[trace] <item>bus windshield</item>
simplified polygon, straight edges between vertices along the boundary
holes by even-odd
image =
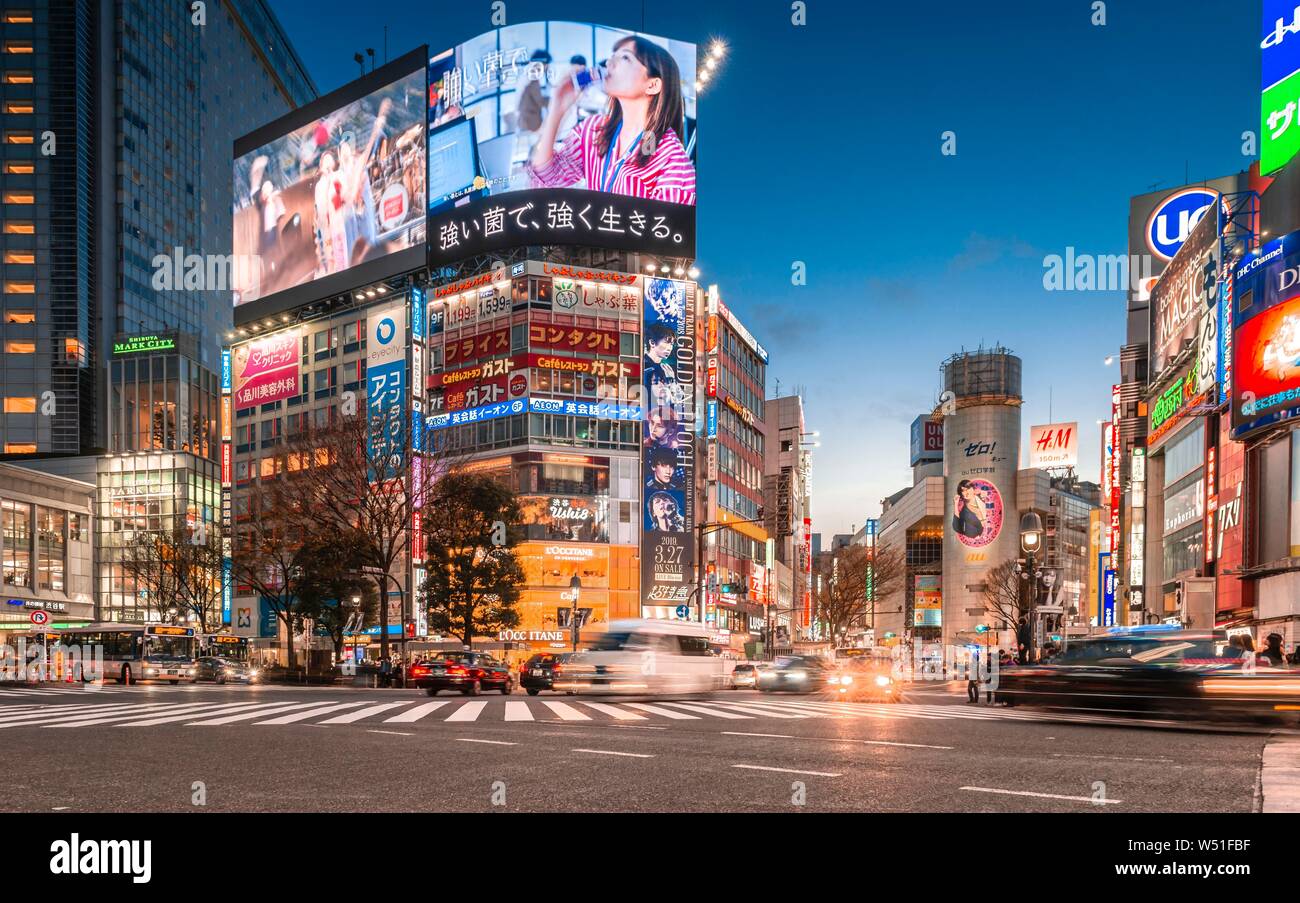
[[[154,662],[187,662],[194,659],[194,638],[182,636],[168,636],[146,635],[145,640],[145,661]]]

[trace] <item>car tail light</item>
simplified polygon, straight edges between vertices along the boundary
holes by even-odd
[[[556,664],[558,665],[554,665],[552,669],[553,675],[558,675],[562,673],[564,669],[563,665]]]
[[[466,668],[462,666],[452,666],[447,669],[447,673],[451,675],[464,675],[468,673]]]

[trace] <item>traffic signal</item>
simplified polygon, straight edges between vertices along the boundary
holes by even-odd
[[[977,633],[982,634],[988,632],[990,626],[982,623],[977,625],[975,629]]]
[[[731,583],[723,583],[719,585],[719,592],[726,594],[736,594],[739,590],[739,585]]]

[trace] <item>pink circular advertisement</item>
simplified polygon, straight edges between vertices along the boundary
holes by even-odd
[[[999,491],[991,482],[981,479],[960,480],[954,498],[952,528],[961,542],[968,547],[977,548],[986,546],[994,541],[1000,533],[1003,519],[1003,502]]]

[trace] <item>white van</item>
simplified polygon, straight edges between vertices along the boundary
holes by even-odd
[[[595,639],[590,650],[578,654],[565,665],[562,679],[558,676],[553,685],[554,690],[581,693],[622,693],[655,694],[693,693],[724,689],[727,683],[727,662],[710,650],[708,630],[698,623],[649,619],[629,619],[612,621],[607,632]]]

